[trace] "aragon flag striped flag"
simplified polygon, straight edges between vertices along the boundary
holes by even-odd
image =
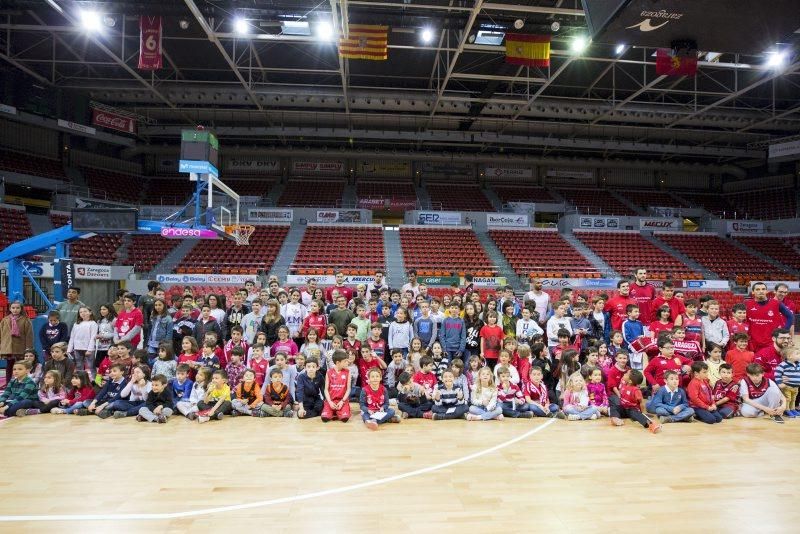
[[[698,65],[698,61],[696,53],[688,56],[680,56],[673,54],[672,50],[659,48],[656,52],[656,71],[657,75],[672,76],[696,76]]]
[[[543,67],[550,67],[550,49],[551,35],[539,35],[506,33],[506,62],[508,63],[526,66]]]
[[[349,24],[348,33],[346,37],[342,37],[339,41],[339,53],[340,57],[350,59],[383,60],[387,60],[388,54],[388,26]]]

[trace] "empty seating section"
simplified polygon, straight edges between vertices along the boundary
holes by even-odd
[[[667,193],[662,191],[625,190],[617,190],[618,194],[624,197],[632,203],[646,210],[649,206],[660,207],[678,207],[682,204]]]
[[[69,243],[69,253],[72,260],[77,263],[83,263],[97,265],[112,265],[118,256],[118,250],[122,243],[123,234],[98,234],[89,238],[77,240]],[[69,216],[60,214],[50,213],[50,220],[54,227],[58,227],[66,225],[69,220]]]
[[[716,194],[704,194],[679,192],[678,195],[686,201],[687,207],[698,208],[702,208],[711,213],[718,216],[725,214],[728,216],[733,216],[734,209],[722,195]]]
[[[756,236],[737,236],[735,239],[745,245],[793,269],[800,270],[800,252],[794,247],[792,243],[781,237]]]
[[[490,230],[489,234],[517,274],[524,278],[533,277],[550,277],[597,278],[601,276],[594,267],[582,254],[571,245],[556,230]]]
[[[324,180],[313,180],[289,179],[278,201],[278,206],[287,206],[328,207],[330,208],[340,206],[342,197],[344,192],[345,182],[343,179],[335,178]]]
[[[32,236],[32,230],[25,211],[8,208],[0,208],[0,250],[15,242],[28,237]]]
[[[662,279],[673,278],[677,279],[702,278],[701,274],[695,273],[680,261],[665,252],[642,237],[637,231],[626,231],[604,232],[575,230],[574,235],[591,249],[615,270],[619,275],[628,276],[635,268],[644,267],[648,269],[648,276],[652,279]]]
[[[133,235],[127,249],[127,257],[124,263],[127,265],[134,265],[134,272],[149,272],[169,254],[180,242],[180,240],[163,238],[159,235]]]
[[[550,194],[548,190],[542,187],[521,186],[511,185],[493,185],[491,186],[503,204],[513,201],[528,202],[554,203],[558,201]]]
[[[400,236],[405,268],[415,268],[420,276],[442,276],[471,274],[478,276],[492,276],[497,272],[472,229],[450,228],[412,228],[400,226]]]
[[[269,225],[267,226],[257,226],[248,246],[237,246],[234,241],[226,239],[222,240],[199,240],[175,269],[176,273],[225,274],[256,274],[262,270],[269,270],[274,262],[289,230],[289,225]]]
[[[708,234],[679,234],[657,233],[656,237],[682,253],[688,256],[721,277],[727,279],[735,279],[742,281],[769,276],[782,277],[770,279],[783,279],[787,277],[781,270],[757,257],[749,254],[732,244],[716,235]]]
[[[372,275],[376,269],[383,269],[385,261],[383,231],[381,226],[335,226],[327,225],[321,226],[309,225],[306,230],[291,269],[295,274],[332,274],[339,269],[350,275]]]
[[[797,210],[796,191],[791,188],[779,188],[766,190],[745,192],[728,195],[729,202],[736,208],[737,218],[773,219],[788,218],[793,218],[797,216]]]
[[[151,178],[147,184],[144,202],[165,205],[182,205],[186,203],[195,189],[195,183],[190,181],[187,175],[176,175],[178,176],[165,178]]]
[[[413,183],[409,181],[405,182],[387,182],[359,181],[357,184],[357,197],[360,199],[374,198],[379,199],[392,199],[402,201],[411,201],[416,202],[417,197],[415,188]]]
[[[478,185],[470,184],[460,184],[456,183],[450,184],[434,183],[436,184],[427,184],[426,186],[432,205],[436,210],[440,205],[442,210],[463,211],[477,211],[492,212],[496,210]]]
[[[632,209],[618,200],[608,190],[592,189],[560,189],[557,191],[572,204],[576,206],[581,213],[592,214],[617,215],[637,215]]]
[[[274,181],[271,179],[233,179],[222,177],[222,181],[241,196],[255,196],[262,197],[266,196],[274,185]]]
[[[61,162],[43,157],[15,152],[4,149],[0,153],[0,170],[5,170],[18,173],[60,180],[67,180]]]
[[[98,169],[85,167],[81,169],[90,190],[91,196],[101,198],[106,198],[123,202],[135,203],[139,201],[141,194],[143,181],[141,177]]]

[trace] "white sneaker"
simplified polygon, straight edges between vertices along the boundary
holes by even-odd
[[[600,415],[598,413],[594,413],[590,418],[590,420],[595,420],[599,419]]]
[[[199,424],[200,423],[205,423],[209,421],[211,417],[207,416],[198,416],[197,420]]]
[[[580,420],[580,416],[577,414],[568,414],[567,419],[567,420],[572,421]]]

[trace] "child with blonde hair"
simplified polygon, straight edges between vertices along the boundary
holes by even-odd
[[[590,405],[589,400],[589,392],[585,381],[580,372],[575,372],[567,379],[566,386],[566,390],[563,394],[563,411],[566,415],[566,419],[573,421],[578,420],[597,419],[601,416],[597,407]]]
[[[206,390],[211,380],[212,374],[211,369],[205,368],[198,369],[192,389],[188,399],[179,401],[176,406],[179,412],[191,420],[196,420],[198,417],[198,403],[205,398]]]
[[[487,367],[483,367],[478,373],[476,383],[472,386],[471,400],[471,404],[469,408],[469,412],[466,417],[468,421],[497,420],[503,420],[504,418],[501,407],[497,404],[497,390],[494,380],[492,370]]]

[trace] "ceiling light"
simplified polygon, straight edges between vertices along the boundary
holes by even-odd
[[[245,19],[238,16],[234,21],[234,28],[235,32],[241,35],[245,35],[249,33],[250,29],[249,25]]]
[[[281,21],[282,34],[287,35],[292,35],[307,36],[311,35],[311,32],[308,21]]]
[[[618,44],[615,49],[615,53],[618,55],[622,54],[625,50],[625,45],[623,44]]]
[[[91,32],[99,32],[102,28],[102,17],[98,12],[89,10],[81,10],[79,14],[82,26],[87,30]]]
[[[773,69],[778,69],[782,68],[785,64],[787,59],[787,54],[786,50],[774,50],[767,53],[766,66]]]
[[[421,36],[423,43],[428,44],[432,42],[433,38],[433,31],[427,28],[422,31]]]
[[[513,24],[514,28],[518,30],[522,29],[525,23],[522,19],[516,19]]]
[[[570,45],[572,52],[576,54],[580,54],[584,52],[588,46],[588,42],[586,38],[582,36],[578,36],[573,39]]]
[[[550,25],[551,31],[556,32],[560,30],[560,23],[557,21],[555,21]]]
[[[334,34],[333,27],[331,23],[327,21],[323,21],[318,23],[316,27],[316,33],[319,38],[323,40],[329,40],[333,39]]]
[[[179,22],[179,27],[183,30],[185,30],[189,28],[189,21],[185,19],[181,19]]]

